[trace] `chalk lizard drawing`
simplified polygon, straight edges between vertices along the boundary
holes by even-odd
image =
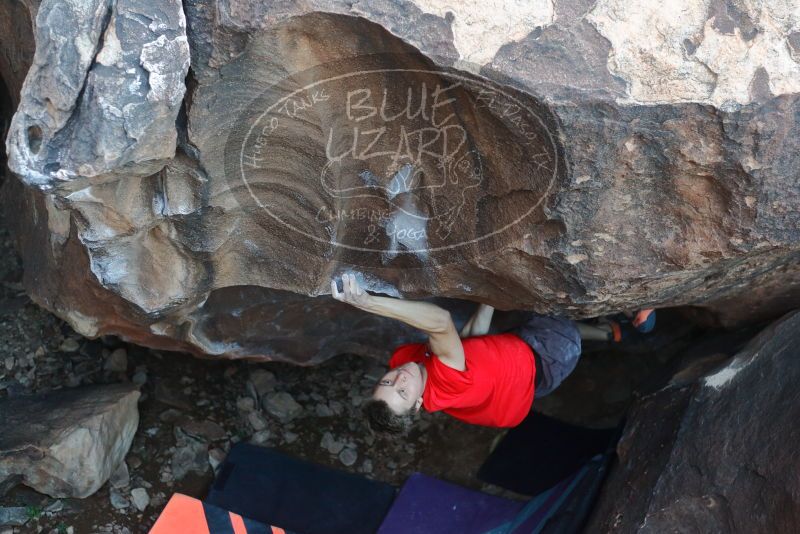
[[[321,185],[327,193],[336,198],[374,197],[384,199],[395,208],[413,217],[427,221],[436,221],[436,235],[443,240],[449,236],[456,221],[467,200],[470,190],[479,187],[483,181],[484,173],[482,160],[477,151],[469,151],[458,157],[440,158],[436,165],[442,176],[441,180],[433,183],[426,183],[424,171],[421,166],[408,163],[402,165],[400,169],[386,177],[379,177],[369,170],[363,170],[356,173],[363,185],[352,187],[341,187],[341,161],[328,161],[321,172]],[[414,202],[399,202],[395,199],[401,195],[413,195]],[[409,210],[426,204],[431,208],[431,215],[422,213],[420,209]]]

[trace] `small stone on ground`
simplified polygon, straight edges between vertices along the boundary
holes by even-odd
[[[147,507],[150,501],[149,496],[147,492],[144,488],[139,487],[131,490],[131,499],[135,507],[140,511],[144,511]]]

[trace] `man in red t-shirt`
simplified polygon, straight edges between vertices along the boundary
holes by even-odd
[[[580,354],[580,337],[574,323],[568,320],[532,314],[523,325],[505,333],[488,335],[493,310],[491,306],[481,305],[459,334],[449,312],[431,303],[370,295],[360,287],[353,275],[345,274],[342,278],[342,291],[338,290],[335,279],[331,281],[331,291],[334,298],[375,314],[397,319],[428,333],[428,342],[401,345],[394,352],[389,364],[391,368],[377,383],[371,400],[364,405],[373,429],[397,433],[407,428],[411,415],[423,407],[430,412],[439,410],[468,423],[496,427],[512,427],[520,423],[529,412],[534,398],[550,393],[574,368]]]

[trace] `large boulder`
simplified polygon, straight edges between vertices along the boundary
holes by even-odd
[[[141,344],[230,357],[277,358],[309,364],[343,351],[386,355],[388,338],[410,339],[411,331],[337,303],[328,296],[330,276],[356,271],[369,290],[413,298],[433,296],[488,302],[498,307],[588,317],[628,308],[690,305],[709,310],[723,325],[773,316],[800,304],[800,14],[773,4],[683,0],[681,9],[640,1],[512,3],[493,11],[480,2],[415,1],[267,3],[244,0],[92,1],[80,6],[47,0],[28,3],[36,45],[7,141],[10,168],[26,187],[10,179],[3,194],[18,234],[31,295],[87,335],[114,333]]]
[[[52,497],[86,497],[97,491],[109,478],[128,452],[138,425],[139,417],[137,403],[141,393],[134,386],[121,384],[67,389],[31,397],[14,397],[0,400],[0,483],[18,481]]]
[[[623,436],[617,448],[619,459],[609,476],[587,528],[588,532],[652,533],[669,532],[725,533],[754,532],[800,532],[800,485],[795,445],[800,439],[800,390],[797,386],[800,376],[797,347],[800,342],[800,312],[794,312],[767,328],[731,360],[698,378],[690,368],[677,375],[667,387],[641,400],[631,411]]]

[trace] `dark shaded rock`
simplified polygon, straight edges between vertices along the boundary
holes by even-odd
[[[732,359],[707,374],[702,370],[720,359],[717,354],[678,375],[669,386],[639,402],[632,411],[618,449],[619,461],[610,474],[587,530],[591,532],[666,532],[678,529],[682,532],[796,532],[800,527],[800,480],[797,476],[797,455],[793,446],[800,438],[800,429],[796,423],[800,414],[800,367],[797,363],[797,347],[800,342],[800,312],[794,312],[767,328]]]
[[[163,404],[173,407],[164,412],[162,420],[166,422],[173,422],[177,419],[177,415],[181,412],[187,412],[191,410],[192,406],[189,399],[173,384],[163,381],[159,381],[155,388],[154,396],[156,400]]]
[[[288,421],[296,417],[302,413],[303,408],[288,392],[279,392],[268,394],[263,400],[263,408],[271,415],[283,421]]]
[[[247,419],[250,424],[254,430],[258,432],[264,430],[267,426],[267,422],[265,417],[259,412],[252,411],[247,415]]]
[[[118,490],[112,488],[109,492],[109,496],[110,502],[113,508],[119,510],[127,509],[130,505],[130,501]]]
[[[325,432],[322,438],[319,446],[326,450],[331,454],[336,455],[340,453],[345,447],[345,443],[336,440],[330,432]]]
[[[274,374],[263,369],[256,369],[250,373],[248,380],[248,384],[251,385],[256,394],[257,398],[259,399],[268,393],[274,390],[277,380]]]
[[[208,469],[209,465],[208,460],[208,446],[204,443],[190,439],[181,441],[173,452],[170,463],[173,480],[180,481],[190,472],[201,474],[205,473]]]
[[[213,448],[208,451],[208,460],[212,470],[216,472],[217,467],[223,462],[227,454],[224,450],[217,448]]]
[[[130,484],[130,474],[127,463],[123,459],[111,475],[109,481],[110,486],[116,489],[120,489],[128,487]]]
[[[30,3],[30,20],[41,19],[35,30],[14,30],[27,41],[0,68],[9,90],[20,85],[12,70],[28,72],[7,144],[11,167],[21,180],[7,180],[3,193],[26,267],[25,286],[35,301],[60,315],[85,336],[113,334],[147,346],[206,355],[316,363],[344,351],[383,357],[392,343],[413,340],[412,330],[337,303],[328,296],[330,277],[352,270],[371,291],[414,298],[433,296],[487,302],[499,307],[584,317],[632,308],[692,305],[713,311],[715,322],[726,325],[773,317],[800,304],[800,85],[795,50],[797,15],[768,4],[743,7],[734,2],[694,3],[687,10],[651,9],[641,1],[511,3],[499,14],[472,2],[453,7],[437,1],[271,3],[195,0],[166,2],[93,0],[79,9],[54,2]],[[49,21],[70,10],[75,25],[50,29]],[[24,53],[36,35],[36,56]],[[183,84],[190,55],[192,72]]]
[[[13,112],[19,103],[20,95],[24,81],[32,62],[35,51],[35,44],[32,21],[38,8],[38,0],[3,2],[0,6],[0,33],[3,37],[0,41],[0,75],[8,97],[14,106],[9,110],[4,109],[3,120],[10,120],[10,115],[4,115],[8,111]]]
[[[115,372],[125,372],[127,369],[127,351],[123,348],[119,348],[112,351],[106,360],[103,367],[105,370]]]
[[[209,420],[198,421],[192,420],[179,422],[180,428],[188,435],[196,439],[204,441],[219,441],[227,437],[226,431],[221,426],[214,422]]]
[[[21,526],[28,522],[30,518],[26,507],[0,507],[0,526]]]
[[[53,497],[85,497],[97,491],[108,479],[127,453],[138,425],[137,401],[140,395],[137,389],[129,385],[110,385],[61,390],[35,397],[15,397],[0,401],[0,475],[0,480],[20,475],[23,483]]]

